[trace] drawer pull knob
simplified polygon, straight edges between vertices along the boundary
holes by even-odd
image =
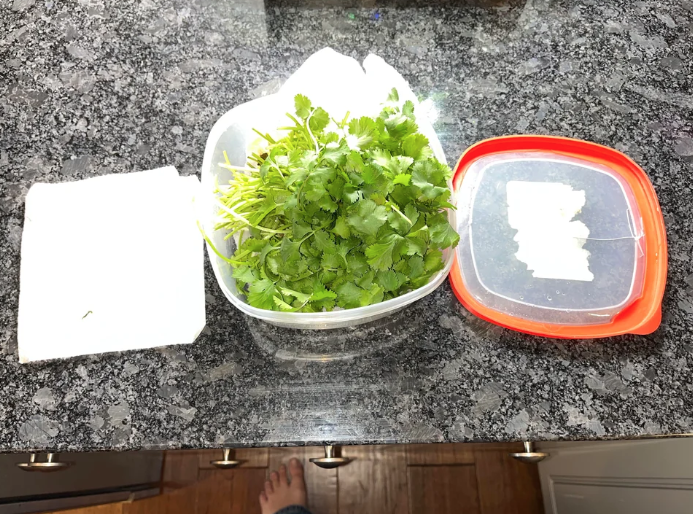
[[[233,460],[232,450],[229,448],[223,448],[223,460],[213,460],[209,463],[218,468],[223,469],[229,469],[237,467],[242,461],[237,460]]]
[[[324,447],[325,451],[325,457],[321,458],[312,458],[308,460],[318,466],[325,469],[330,469],[345,465],[349,463],[351,459],[339,456],[337,456],[337,452],[335,447],[331,445],[327,445]]]
[[[57,454],[53,453],[46,453],[46,461],[36,461],[37,454],[31,453],[29,462],[16,463],[17,467],[25,471],[32,472],[54,472],[63,470],[69,467],[70,463],[60,462],[57,461]]]
[[[549,455],[548,453],[538,452],[534,451],[533,443],[525,440],[524,445],[524,452],[513,453],[509,454],[514,458],[522,462],[527,463],[537,463],[545,459]]]

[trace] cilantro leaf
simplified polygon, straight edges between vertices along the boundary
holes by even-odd
[[[346,220],[342,215],[336,219],[335,225],[332,231],[339,236],[346,239],[350,237],[350,231],[349,226]]]
[[[447,217],[439,213],[433,216],[430,216],[428,222],[431,242],[438,248],[441,249],[457,246],[460,236],[449,224]]]
[[[394,185],[401,184],[405,186],[409,186],[411,180],[411,176],[410,174],[402,173],[398,173],[393,179],[393,183]]]
[[[292,312],[297,310],[293,307],[278,297],[274,296],[273,299],[274,303],[278,308],[281,311],[288,312]]]
[[[358,119],[352,119],[349,124],[349,134],[354,137],[353,146],[356,146],[360,150],[366,149],[372,144],[376,130],[376,124],[374,120],[365,116]]]
[[[347,217],[347,222],[356,232],[360,232],[368,236],[375,236],[380,228],[387,220],[387,210],[384,206],[380,206],[371,200],[365,199],[357,202],[356,207]]]
[[[360,307],[362,298],[366,291],[352,282],[347,282],[336,288],[337,298],[337,304],[342,307],[347,308]]]
[[[430,160],[417,162],[414,166],[412,173],[412,185],[419,189],[423,197],[430,200],[437,198],[441,198],[446,199],[450,194],[446,183],[446,179],[444,174],[438,165]]]
[[[324,285],[320,282],[316,280],[311,298],[311,302],[318,301],[329,299],[335,299],[338,295],[336,293],[330,290],[326,289]]]
[[[363,195],[362,191],[352,184],[345,184],[343,191],[343,197],[345,201],[350,203],[354,203],[361,199]]]
[[[336,246],[334,241],[327,232],[323,230],[318,230],[314,235],[315,247],[320,251],[324,253],[332,253],[336,251]]]
[[[232,277],[236,279],[242,283],[247,283],[252,284],[257,280],[257,276],[254,270],[248,266],[241,266],[233,269]]]
[[[323,153],[323,158],[329,162],[333,164],[342,165],[346,162],[347,155],[349,154],[350,150],[346,142],[342,142],[341,144],[333,143],[328,144],[333,146],[327,146]]]
[[[413,118],[414,114],[414,105],[412,101],[411,100],[407,100],[402,106],[402,113],[406,116],[410,118]]]
[[[298,238],[302,238],[308,234],[313,229],[310,225],[305,222],[301,220],[293,221],[293,235]]]
[[[323,131],[328,125],[330,120],[329,115],[325,110],[320,107],[317,107],[310,116],[309,125],[310,128],[313,133],[319,133]]]
[[[372,284],[369,288],[364,290],[364,292],[361,297],[361,304],[362,306],[380,302],[383,301],[384,294],[383,288],[377,284]]]
[[[248,297],[248,301],[252,306],[264,309],[272,309],[274,303],[273,298],[277,292],[273,281],[266,279],[255,281],[250,287]]]
[[[353,250],[349,255],[347,262],[347,271],[352,274],[356,276],[361,276],[367,272],[370,268],[365,255],[360,251]]]
[[[385,292],[395,291],[400,288],[403,284],[407,282],[407,278],[404,274],[396,272],[392,270],[387,270],[378,272],[377,276],[377,280],[378,284],[382,287]]]
[[[444,268],[444,264],[442,260],[442,252],[438,250],[429,250],[424,257],[424,270],[432,273],[440,270]]]
[[[429,147],[429,141],[424,135],[417,133],[415,134],[411,134],[404,138],[402,145],[402,150],[405,155],[417,160],[424,158],[428,159],[428,158],[432,157],[432,153]]]
[[[305,95],[297,94],[294,98],[295,108],[296,114],[303,120],[307,119],[311,112],[312,107],[312,103]]]
[[[389,116],[384,120],[388,133],[393,139],[400,140],[408,135],[416,132],[418,128],[415,122],[410,118],[402,114],[394,114]]]
[[[426,250],[427,246],[425,241],[421,239],[417,238],[407,238],[406,240],[405,253],[408,255],[412,255],[417,254],[423,256]]]
[[[409,268],[409,272],[408,274],[410,278],[417,278],[424,274],[425,269],[424,266],[424,261],[423,257],[419,256],[412,256],[407,261]]]
[[[393,252],[397,244],[403,240],[403,238],[396,234],[390,234],[376,244],[371,245],[367,248],[365,253],[369,264],[374,268],[378,270],[384,270],[390,267],[393,262]]]
[[[407,217],[412,223],[412,228],[416,227],[419,216],[419,212],[414,203],[410,203],[405,206],[404,212]]]
[[[322,210],[331,212],[335,212],[338,208],[338,204],[334,201],[332,199],[329,195],[325,194],[318,200],[318,204]]]
[[[352,151],[348,154],[345,167],[347,172],[351,173],[362,174],[364,166],[364,162],[362,157],[360,153],[356,151]]]
[[[387,98],[388,103],[389,102],[398,102],[399,100],[399,96],[398,92],[396,88],[392,88]]]
[[[300,242],[291,241],[288,237],[284,237],[282,241],[280,248],[280,256],[283,261],[288,262],[299,260],[301,257],[299,250],[300,246]]]
[[[308,301],[313,296],[310,294],[302,293],[288,288],[282,287],[278,287],[279,291],[285,296],[291,296],[297,299],[299,302],[304,303]]]

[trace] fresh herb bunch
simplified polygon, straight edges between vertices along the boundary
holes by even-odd
[[[228,160],[220,165],[233,171],[231,186],[218,188],[222,219],[214,228],[225,229],[240,242],[232,258],[219,255],[234,267],[233,274],[240,291],[254,307],[291,312],[309,312],[365,306],[393,298],[425,285],[435,273],[444,267],[441,250],[458,244],[459,236],[448,222],[445,208],[455,208],[448,201],[451,170],[434,157],[427,138],[418,132],[413,103],[407,100],[400,109],[397,91],[393,89],[380,115],[374,119],[365,117],[335,121],[320,107],[313,107],[309,99],[302,95],[295,96],[295,116],[287,114],[294,125],[281,128],[288,133],[279,140],[258,132],[266,141],[266,150],[251,154],[248,167],[233,167]]]

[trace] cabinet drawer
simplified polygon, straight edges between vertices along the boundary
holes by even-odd
[[[125,488],[133,486],[160,482],[163,460],[163,452],[95,452],[93,453],[59,453],[59,461],[71,464],[68,468],[50,473],[28,472],[18,468],[16,464],[29,461],[29,454],[12,454],[0,455],[0,502],[12,501],[13,499],[39,496],[66,495],[91,491],[102,491]]]

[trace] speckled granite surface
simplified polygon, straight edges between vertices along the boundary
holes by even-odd
[[[295,8],[285,2],[261,4],[215,1],[7,0],[0,8],[0,261],[0,451],[52,448],[63,450],[262,445],[320,442],[394,442],[626,437],[693,432],[693,223],[693,1],[524,0],[490,9],[402,2],[381,8]],[[375,51],[397,67],[423,97],[434,99],[441,114],[436,126],[449,160],[453,163],[466,147],[482,138],[513,133],[557,134],[592,140],[625,151],[646,169],[657,190],[667,224],[671,261],[662,328],[649,337],[629,336],[594,342],[542,340],[496,328],[470,316],[456,302],[447,283],[423,301],[374,326],[328,333],[308,333],[277,329],[240,315],[222,296],[207,265],[208,327],[194,345],[19,366],[16,347],[19,255],[24,197],[32,182],[72,180],[106,172],[124,172],[172,164],[186,175],[199,171],[207,134],[216,119],[235,105],[274,89],[311,53],[327,45],[358,58]]]

